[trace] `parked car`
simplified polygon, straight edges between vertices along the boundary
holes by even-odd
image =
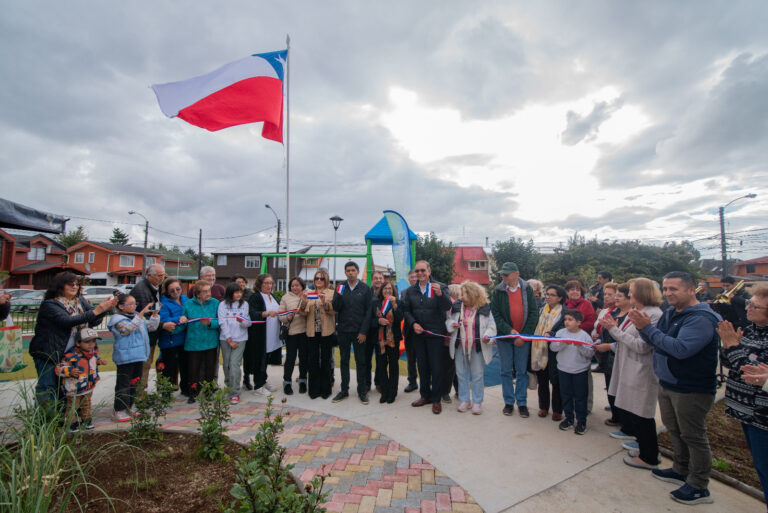
[[[118,285],[114,288],[116,288],[122,293],[126,294],[130,294],[131,291],[135,284],[120,284],[122,285]]]
[[[11,303],[11,312],[21,312],[31,309],[38,308],[42,301],[46,290],[34,290],[20,289],[23,291],[19,296],[15,291]]]
[[[97,304],[105,300],[110,298],[120,291],[117,287],[107,286],[83,286],[81,292],[82,296],[88,300],[92,304]]]

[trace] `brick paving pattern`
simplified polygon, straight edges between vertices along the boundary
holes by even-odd
[[[468,513],[482,513],[482,510],[463,488],[408,448],[372,429],[342,418],[314,411],[295,408],[274,403],[273,414],[283,414],[285,428],[279,440],[286,448],[286,463],[294,464],[293,474],[302,482],[308,482],[321,472],[327,476],[324,489],[329,492],[329,501],[324,505],[330,512],[353,513],[406,513],[446,511]],[[228,434],[233,440],[243,443],[249,440],[264,420],[265,403],[244,402],[231,407],[232,420],[228,426]],[[162,428],[169,431],[197,432],[198,405],[189,405],[179,399],[168,413]],[[110,408],[103,408],[93,416],[97,431],[106,431],[129,428],[126,424],[116,424],[109,419]]]

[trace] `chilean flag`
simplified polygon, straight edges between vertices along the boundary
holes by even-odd
[[[287,56],[287,50],[273,52],[256,54],[225,65],[209,73],[178,82],[152,85],[161,109],[166,116],[180,118],[193,125],[212,131],[247,123],[264,122],[262,137],[283,143],[283,87]]]
[[[386,298],[382,304],[380,311],[382,315],[386,315],[388,313],[392,306],[391,302],[389,298]]]

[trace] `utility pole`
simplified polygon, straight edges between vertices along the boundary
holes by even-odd
[[[198,258],[198,277],[203,266],[202,244],[202,229],[199,229],[199,233]]]
[[[277,220],[277,232],[276,249],[276,253],[279,253],[280,243],[280,238],[281,222],[279,218]]]
[[[733,200],[723,206],[719,207],[720,239],[721,237],[721,264],[722,268],[721,273],[721,278],[727,277],[727,250],[725,228],[724,218],[725,210],[728,206],[737,201],[743,199],[751,199],[756,197],[757,195],[753,193],[750,193]]]

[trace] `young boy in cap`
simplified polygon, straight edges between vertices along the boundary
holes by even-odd
[[[56,371],[62,379],[67,401],[66,418],[73,420],[69,432],[75,432],[81,424],[87,431],[94,428],[91,417],[91,401],[93,389],[99,380],[98,365],[106,365],[106,362],[99,358],[95,340],[101,340],[96,330],[89,328],[84,328],[77,331],[75,339],[75,345],[71,351],[66,353]]]

